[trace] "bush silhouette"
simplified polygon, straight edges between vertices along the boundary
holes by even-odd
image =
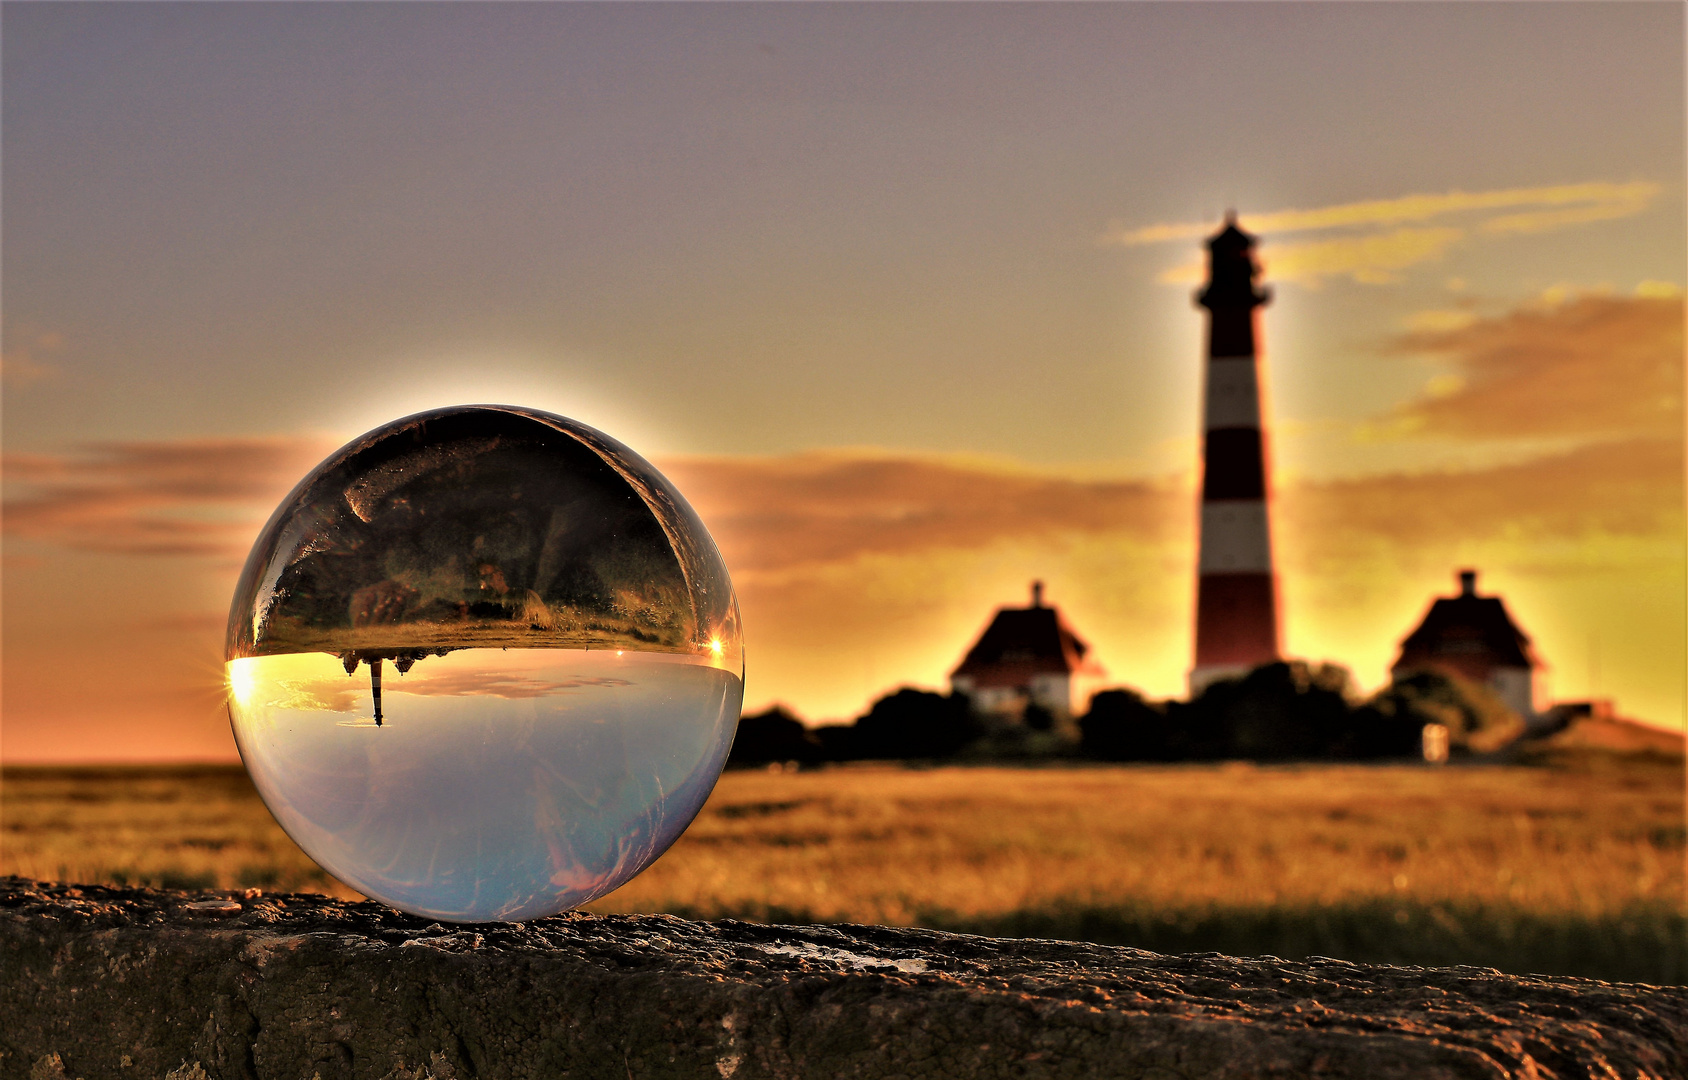
[[[1085,756],[1102,760],[1121,761],[1159,761],[1169,759],[1169,730],[1166,712],[1150,704],[1136,690],[1114,689],[1097,693],[1091,700],[1088,712],[1078,721],[1081,735],[1080,749]]]
[[[1349,676],[1346,670],[1330,663],[1314,666],[1300,660],[1261,665],[1239,679],[1217,680],[1190,702],[1168,710],[1173,723],[1173,748],[1179,757],[1210,758],[1224,756],[1262,760],[1334,757],[1348,736],[1352,709],[1348,699]]]
[[[1216,681],[1191,701],[1150,702],[1134,689],[1112,689],[1096,694],[1078,724],[1078,754],[1094,760],[1123,761],[1379,759],[1419,756],[1423,725],[1436,722],[1449,727],[1451,745],[1461,752],[1482,752],[1503,746],[1522,730],[1522,722],[1486,687],[1434,671],[1410,674],[1356,707],[1349,672],[1340,665],[1282,661],[1256,667],[1241,677]],[[876,700],[855,723],[809,729],[780,706],[741,720],[728,765],[880,759],[944,759],[964,754],[975,760],[1037,759],[1072,755],[1075,748],[1049,712],[1029,704],[1022,723],[991,729],[971,712],[966,698],[903,687]]]
[[[905,687],[875,701],[868,714],[856,721],[850,756],[861,758],[938,758],[952,756],[983,734],[983,729],[974,718],[965,697],[944,695]]]
[[[821,743],[797,718],[777,704],[765,712],[741,718],[727,764],[733,766],[763,765],[775,762],[795,761],[806,764],[813,764],[823,759],[824,753]]]

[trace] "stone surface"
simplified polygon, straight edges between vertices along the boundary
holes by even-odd
[[[522,925],[439,926],[370,903],[347,904],[316,896],[266,896],[61,886],[0,878],[0,1079],[74,1078],[467,1080],[472,1077],[753,1080],[778,1077],[971,1078],[1019,1077],[1216,1078],[1294,1077],[1453,1078],[1688,1077],[1688,990],[1502,974],[1485,968],[1425,969],[1195,955],[1174,957],[1077,943],[993,939],[878,927],[788,927],[643,916],[566,915]]]

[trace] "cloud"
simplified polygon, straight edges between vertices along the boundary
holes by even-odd
[[[734,572],[785,580],[847,572],[850,563],[948,553],[968,554],[989,546],[1054,547],[1075,536],[1128,545],[1137,553],[1192,543],[1195,492],[1174,482],[1072,480],[1055,475],[991,470],[914,457],[834,453],[741,459],[694,459],[667,463],[666,468],[704,517]],[[1653,535],[1680,529],[1682,446],[1680,438],[1655,435],[1592,443],[1525,461],[1463,471],[1385,474],[1284,485],[1277,494],[1281,526],[1301,547],[1339,560],[1346,547],[1360,541],[1400,549],[1434,549],[1485,537],[1573,538],[1590,534]]]
[[[277,709],[343,713],[355,710],[362,700],[361,688],[348,688],[342,680],[332,683],[317,681],[282,680],[276,685],[274,697],[263,703]]]
[[[1262,255],[1264,270],[1275,281],[1290,281],[1316,286],[1326,277],[1347,276],[1360,283],[1381,284],[1399,280],[1399,271],[1419,263],[1440,259],[1449,247],[1463,238],[1463,230],[1449,227],[1423,229],[1399,229],[1389,233],[1281,246]]]
[[[736,578],[770,587],[819,575],[848,577],[854,564],[977,555],[992,548],[1051,549],[1073,542],[1122,544],[1139,553],[1179,550],[1193,541],[1194,494],[1185,478],[1083,478],[984,462],[863,450],[835,450],[769,457],[686,457],[660,463],[705,520]],[[19,455],[6,459],[7,481],[29,489],[6,506],[6,533],[77,550],[136,555],[238,556],[244,554],[258,523],[305,470],[332,447],[322,440],[274,438],[113,444],[66,455]],[[1661,509],[1680,504],[1680,440],[1657,422],[1646,437],[1611,440],[1519,464],[1455,473],[1391,475],[1285,485],[1279,493],[1286,527],[1311,535],[1369,536],[1382,543],[1416,544],[1477,532],[1524,528],[1565,536],[1587,528],[1615,531],[1657,529]],[[1573,337],[1564,357],[1548,357],[1548,381],[1565,395],[1527,422],[1548,427],[1552,414],[1565,423],[1635,424],[1636,415],[1659,418],[1603,383],[1590,390],[1571,375],[1612,354],[1610,334],[1580,341],[1560,328],[1611,320],[1631,337],[1665,319],[1642,304],[1673,305],[1680,321],[1680,302],[1594,297],[1535,315],[1547,322],[1531,331],[1545,338]],[[1482,324],[1433,337],[1436,344],[1474,343],[1465,383],[1444,381],[1441,396],[1415,402],[1424,431],[1478,425],[1489,409],[1514,410],[1516,398],[1537,392],[1527,362],[1502,349],[1488,351]],[[1619,349],[1620,381],[1634,381],[1637,364]]]
[[[681,458],[664,461],[663,467],[703,516],[734,571],[777,571],[807,564],[837,563],[865,556],[894,556],[935,549],[977,549],[1005,539],[1024,540],[1070,533],[1122,533],[1150,543],[1172,535],[1167,513],[1183,499],[1175,483],[1120,479],[1084,479],[935,458],[833,450],[767,458]]]
[[[1455,382],[1443,375],[1421,396],[1401,406],[1374,429],[1374,434],[1444,436],[1471,439],[1562,437],[1676,436],[1681,432],[1685,310],[1681,296],[1653,295],[1624,296],[1583,294],[1548,303],[1526,305],[1498,315],[1409,331],[1390,342],[1391,351],[1435,357],[1452,365]]]
[[[200,636],[210,635],[221,636],[227,627],[228,619],[226,614],[215,612],[196,612],[147,617],[136,621],[135,627],[142,631],[161,631],[165,633],[182,633]]]
[[[1378,475],[1323,482],[1304,482],[1285,488],[1279,500],[1281,524],[1314,563],[1338,562],[1351,556],[1357,544],[1383,545],[1401,553],[1445,551],[1451,546],[1489,538],[1529,538],[1540,541],[1599,535],[1643,536],[1680,533],[1682,508],[1682,441],[1676,438],[1652,437],[1594,443],[1519,463],[1469,471]]]
[[[1475,223],[1475,235],[1487,238],[1538,233],[1630,216],[1645,210],[1661,189],[1657,183],[1639,181],[1621,184],[1603,182],[1474,192],[1453,191],[1240,216],[1243,227],[1263,237],[1338,229],[1360,231],[1358,236],[1262,245],[1260,256],[1267,277],[1317,288],[1328,277],[1347,277],[1364,284],[1385,284],[1400,280],[1400,270],[1442,258],[1449,248],[1473,236],[1472,226],[1451,224],[1426,225],[1436,219],[1496,210],[1515,210]],[[1214,232],[1213,222],[1176,222],[1132,228],[1115,223],[1100,238],[1101,244],[1127,247],[1204,238]],[[1158,281],[1185,285],[1202,279],[1204,267],[1197,259],[1161,272]]]
[[[390,695],[410,695],[426,697],[496,697],[506,699],[534,699],[562,695],[584,688],[617,688],[633,685],[625,678],[583,676],[560,680],[460,671],[444,673],[426,671],[424,659],[408,675],[389,668],[385,682],[385,692]],[[277,694],[268,704],[276,708],[317,711],[350,712],[366,706],[369,700],[368,682],[335,678],[328,680],[279,680]]]
[[[1465,230],[1456,227],[1404,228],[1389,232],[1267,247],[1259,252],[1263,275],[1273,282],[1293,282],[1317,289],[1327,277],[1345,276],[1364,284],[1387,284],[1401,279],[1398,272],[1416,264],[1440,259],[1450,247],[1466,237]],[[1201,281],[1206,271],[1200,262],[1192,261],[1162,272],[1157,279],[1166,283],[1191,284]]]
[[[308,437],[202,439],[92,444],[68,453],[26,453],[6,455],[0,462],[8,489],[3,528],[8,536],[43,542],[75,550],[132,555],[243,556],[261,522],[298,479],[333,447],[328,441]]]
[[[1415,312],[1404,320],[1406,329],[1415,332],[1441,332],[1462,329],[1474,323],[1480,317],[1473,311],[1461,309],[1432,309]]]
[[[530,699],[560,695],[584,688],[618,688],[633,685],[629,680],[621,678],[580,676],[559,680],[552,680],[512,675],[491,675],[481,672],[456,671],[444,674],[424,672],[419,666],[409,675],[401,676],[388,683],[393,692],[423,696],[490,696],[508,699]]]
[[[1168,535],[1165,508],[1177,484],[1167,480],[1083,479],[968,461],[861,451],[825,451],[777,457],[674,458],[661,464],[705,518],[734,571],[770,571],[935,549],[984,547],[997,541],[1072,533],[1128,533],[1150,542]],[[15,454],[3,459],[6,481],[21,493],[5,502],[5,533],[77,550],[136,555],[243,556],[260,522],[304,472],[332,448],[331,442],[310,438],[188,440],[94,445],[65,454]]]
[[[1480,227],[1483,232],[1491,235],[1512,234],[1530,234],[1554,231],[1561,228],[1630,216],[1645,207],[1645,203],[1612,203],[1549,211],[1535,211],[1498,216],[1484,221]]]
[[[1428,221],[1452,214],[1521,207],[1576,207],[1564,213],[1598,213],[1598,217],[1565,219],[1564,224],[1629,215],[1642,211],[1660,191],[1659,184],[1640,181],[1622,184],[1604,182],[1472,192],[1453,191],[1437,194],[1412,194],[1391,199],[1354,202],[1310,209],[1290,209],[1258,214],[1240,214],[1242,227],[1259,235],[1343,228],[1381,227]],[[1213,222],[1160,223],[1131,229],[1114,223],[1100,240],[1106,245],[1130,246],[1205,238],[1214,230]],[[1509,231],[1504,224],[1496,231]]]
[[[42,359],[43,354],[56,354],[62,351],[65,343],[63,335],[52,331],[25,333],[26,340],[7,349],[0,353],[0,383],[15,390],[35,384],[54,375],[57,369]]]

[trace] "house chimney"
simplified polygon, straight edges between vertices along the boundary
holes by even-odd
[[[1038,609],[1043,607],[1043,582],[1039,580],[1034,580],[1031,584],[1031,608]]]
[[[1473,569],[1463,569],[1458,572],[1458,577],[1460,584],[1460,596],[1465,597],[1476,597],[1475,583],[1477,575],[1477,571]]]

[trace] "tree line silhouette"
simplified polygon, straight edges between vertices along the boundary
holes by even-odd
[[[1368,699],[1355,696],[1347,670],[1337,665],[1284,661],[1261,665],[1240,678],[1216,681],[1190,700],[1151,701],[1133,689],[1109,689],[1093,696],[1087,712],[1071,722],[1029,704],[1017,721],[977,715],[965,696],[902,687],[874,701],[866,714],[849,723],[809,727],[781,705],[741,719],[728,766],[799,765],[866,760],[1077,760],[1164,762],[1240,759],[1260,761],[1401,759],[1420,756],[1424,726],[1437,723],[1447,730],[1451,752],[1457,755],[1492,749],[1522,731],[1522,721],[1482,685],[1440,672],[1424,671],[1401,678]]]

